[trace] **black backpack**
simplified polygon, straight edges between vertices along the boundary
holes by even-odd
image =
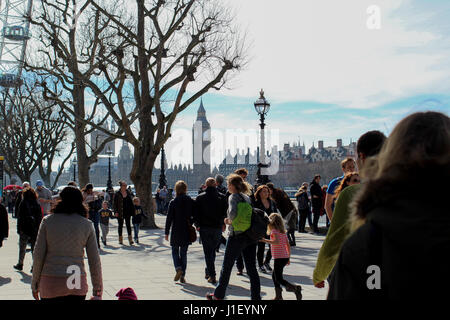
[[[257,241],[264,238],[267,233],[267,228],[269,223],[269,219],[266,213],[262,210],[257,208],[253,208],[252,210],[251,225],[249,229],[245,231],[245,234],[251,239],[255,241]]]

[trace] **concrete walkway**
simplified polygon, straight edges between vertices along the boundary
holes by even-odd
[[[113,300],[117,291],[124,287],[132,287],[140,300],[205,300],[205,293],[214,291],[214,285],[208,283],[204,278],[204,270],[205,266],[202,247],[198,242],[189,247],[186,277],[187,283],[183,284],[174,282],[173,278],[175,273],[172,261],[170,243],[165,241],[163,228],[165,223],[165,216],[157,215],[156,220],[161,229],[157,230],[140,230],[140,244],[127,245],[128,241],[124,239],[125,246],[119,245],[117,238],[117,221],[112,220],[106,246],[101,248],[101,256],[104,285],[103,300]],[[12,268],[17,263],[18,255],[18,236],[16,232],[16,220],[9,215],[10,230],[9,239],[3,242],[3,246],[0,250],[0,300],[25,300],[32,299],[30,284],[31,280],[30,270],[32,262],[30,251],[26,254],[23,273]],[[318,253],[325,236],[296,233],[297,247],[292,247],[291,265],[285,268],[285,278],[289,281],[301,285],[303,289],[303,300],[322,300],[326,298],[328,287],[320,289],[314,287],[311,279]],[[238,276],[234,268],[227,292],[227,300],[249,300],[250,294],[250,285],[249,280],[244,271],[244,276]],[[260,274],[261,282],[261,294],[263,299],[272,299],[274,295],[273,284],[270,274]],[[224,246],[222,246],[216,260],[216,271],[219,275],[223,258]],[[284,292],[284,299],[294,300],[294,294]],[[88,282],[91,291],[90,276]],[[88,270],[87,260],[84,264]]]

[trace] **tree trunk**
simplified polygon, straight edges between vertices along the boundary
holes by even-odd
[[[89,163],[85,152],[83,155],[83,152],[78,152],[78,144],[77,146],[77,159],[78,157],[77,164],[77,170],[78,184],[81,189],[89,183]]]
[[[51,188],[51,179],[50,174],[45,174],[47,175],[42,176],[42,181],[43,179],[44,184],[47,188]]]
[[[143,224],[141,225],[145,228],[156,229],[160,228],[156,225],[155,216],[155,208],[153,203],[152,186],[152,172],[156,158],[153,153],[150,157],[144,151],[144,153],[139,150],[135,149],[133,166],[130,177],[134,184],[137,196],[140,198],[144,212],[148,215],[148,219],[143,219]]]
[[[78,180],[78,184],[81,188],[89,183],[89,169],[90,165],[89,160],[86,149],[85,131],[86,125],[75,118],[75,136],[77,155],[77,162]],[[75,85],[72,93],[74,101],[74,112],[78,117],[83,119],[85,118],[84,91],[84,87]]]

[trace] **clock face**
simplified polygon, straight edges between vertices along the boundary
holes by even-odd
[[[203,141],[210,141],[211,139],[211,134],[210,130],[208,130],[204,132],[203,135]]]

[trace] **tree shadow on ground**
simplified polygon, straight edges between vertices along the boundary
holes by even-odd
[[[7,284],[11,282],[12,280],[12,279],[8,277],[9,278],[4,278],[0,276],[0,286],[6,285]]]

